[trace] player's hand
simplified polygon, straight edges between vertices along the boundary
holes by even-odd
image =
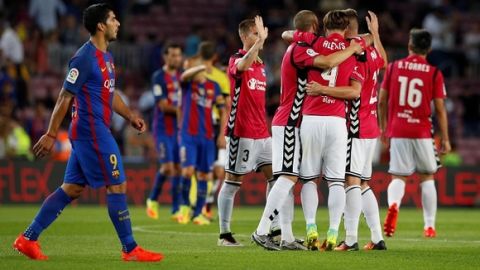
[[[217,147],[220,149],[225,149],[226,147],[226,141],[224,136],[221,135],[223,134],[220,134],[217,139]]]
[[[349,48],[353,48],[355,52],[355,54],[359,54],[363,52],[364,50],[362,43],[362,42],[358,41],[360,40],[353,39],[350,41],[350,45]]]
[[[310,81],[306,86],[306,90],[307,94],[311,96],[315,96],[324,95],[323,89],[326,87],[314,81]]]
[[[258,34],[258,39],[262,42],[266,40],[268,36],[268,28],[264,26],[262,17],[257,15],[254,19]]]
[[[440,152],[442,155],[447,153],[451,151],[451,148],[450,141],[446,140],[443,140],[442,139]]]
[[[381,141],[385,148],[388,149],[389,149],[390,145],[390,137],[389,139],[386,135],[386,132],[385,131],[381,131]]]
[[[141,118],[137,116],[133,116],[130,122],[132,127],[139,131],[139,135],[140,134],[146,131],[146,125],[145,121]]]
[[[46,134],[44,134],[34,146],[33,148],[33,152],[37,157],[41,158],[49,154],[54,146],[55,140],[53,137]]]
[[[378,18],[377,17],[375,13],[371,11],[368,11],[369,16],[366,16],[366,20],[368,27],[369,31],[373,34],[378,34],[379,28]]]

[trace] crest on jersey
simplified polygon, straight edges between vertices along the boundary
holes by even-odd
[[[112,71],[112,67],[110,63],[110,62],[107,61],[106,64],[107,68],[110,74]]]
[[[71,68],[67,76],[66,81],[72,84],[76,84],[75,83],[79,75],[79,73],[78,69],[74,68]]]
[[[313,57],[314,57],[319,54],[312,49],[307,49],[306,53],[310,56]]]
[[[162,88],[159,84],[155,84],[153,88],[154,97],[155,96],[161,96],[162,94]]]

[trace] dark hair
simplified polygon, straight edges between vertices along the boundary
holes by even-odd
[[[334,11],[330,11],[324,16],[323,21],[324,28],[327,30],[344,30],[348,27],[349,23],[349,19],[346,12],[342,10],[332,10]]]
[[[309,10],[300,10],[295,16],[293,20],[294,20],[294,26],[296,30],[303,31],[307,31],[310,27],[316,23],[318,24],[318,19],[315,14],[315,13]]]
[[[214,43],[209,41],[204,41],[200,43],[198,47],[198,53],[202,59],[203,60],[210,60],[215,56],[216,52],[216,48]]]
[[[83,15],[83,24],[84,26],[91,35],[95,35],[97,30],[97,24],[100,23],[106,23],[108,16],[109,12],[114,10],[107,4],[105,3],[101,3],[97,4],[91,5],[84,10]]]
[[[240,36],[248,33],[249,31],[250,33],[250,29],[255,26],[255,22],[254,19],[248,19],[241,21],[238,28]]]
[[[169,51],[169,49],[179,49],[183,51],[183,49],[181,45],[177,43],[168,43],[163,47],[162,52],[163,55],[167,55]]]
[[[415,28],[410,31],[410,48],[414,53],[424,55],[428,54],[429,51],[431,46],[432,37],[430,33],[427,30],[423,29],[415,29]]]

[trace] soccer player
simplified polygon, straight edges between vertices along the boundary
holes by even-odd
[[[368,46],[363,54],[357,57],[358,64],[364,67],[366,75],[362,88],[360,97],[351,101],[349,105],[348,124],[348,140],[346,174],[346,204],[344,214],[344,224],[347,238],[334,249],[338,251],[347,251],[358,250],[358,226],[360,214],[363,210],[367,223],[371,231],[371,241],[363,248],[369,250],[386,250],[381,231],[378,203],[373,192],[368,185],[372,172],[372,162],[377,140],[380,134],[377,118],[377,78],[380,70],[387,66],[387,56],[380,39],[378,31],[378,20],[375,14],[369,11],[370,18],[366,17],[368,27],[373,38],[373,46]],[[353,8],[345,10],[349,19],[349,24],[345,36],[349,39],[357,38],[359,25],[357,13]]]
[[[390,157],[389,172],[393,177],[387,189],[389,210],[384,224],[384,235],[391,237],[395,232],[398,214],[405,188],[405,180],[416,171],[420,175],[425,237],[436,237],[435,218],[437,206],[437,196],[434,181],[434,174],[440,165],[432,136],[431,103],[433,102],[440,131],[441,141],[441,147],[440,151],[443,155],[451,150],[448,131],[448,124],[444,101],[446,93],[442,71],[426,62],[426,57],[431,48],[431,34],[423,29],[411,29],[408,46],[409,56],[389,64],[382,84],[379,96],[379,116],[382,139],[385,144],[390,146]]]
[[[199,56],[203,64],[206,66],[205,75],[208,79],[217,83],[220,87],[221,93],[225,98],[226,105],[228,108],[229,99],[226,99],[230,94],[230,81],[226,73],[215,67],[214,63],[217,59],[217,55],[215,45],[213,42],[205,41],[200,43],[198,51]],[[220,179],[224,179],[225,173],[224,169],[226,157],[226,148],[218,148],[213,171],[213,177],[208,177],[213,179],[213,182],[208,192],[206,203],[203,213],[209,220],[213,219],[212,206],[215,200],[215,196],[220,184]],[[214,125],[215,139],[218,139],[218,136],[223,136],[225,125],[227,123],[220,123],[220,117],[218,108],[214,105],[213,109]]]
[[[194,59],[190,61],[190,67],[181,74],[181,81],[183,82],[182,93],[181,110],[179,114],[180,124],[180,155],[182,170],[182,196],[183,200],[181,208],[181,215],[179,223],[184,224],[188,223],[192,215],[193,224],[200,225],[209,225],[210,221],[202,214],[202,209],[205,204],[207,192],[207,175],[212,172],[216,148],[215,146],[212,113],[212,106],[216,105],[220,113],[220,121],[223,121],[225,116],[224,99],[220,92],[219,84],[207,79],[205,74],[206,66],[200,65],[200,59]],[[197,186],[197,199],[193,214],[190,216],[190,202],[189,197],[191,182],[191,178],[196,172]],[[219,136],[217,140],[218,147],[225,147],[225,137]]]
[[[153,131],[161,165],[159,170],[156,175],[153,188],[146,202],[147,207],[146,211],[148,216],[154,219],[158,219],[158,198],[161,193],[163,185],[166,179],[170,179],[172,184],[171,190],[172,200],[172,220],[177,221],[180,214],[179,207],[181,190],[180,183],[180,175],[181,169],[180,165],[178,137],[177,110],[180,92],[180,70],[182,63],[182,49],[180,45],[172,43],[165,46],[163,56],[165,63],[162,68],[154,72],[152,78],[153,92],[155,99],[155,103],[153,125]]]
[[[300,176],[306,182],[302,188],[302,204],[307,225],[307,245],[312,249],[316,249],[318,244],[318,235],[316,223],[316,210],[318,206],[318,196],[316,183],[313,181],[323,173],[323,179],[328,182],[329,192],[328,200],[329,216],[329,229],[327,233],[327,238],[320,249],[327,250],[332,250],[336,243],[338,235],[338,229],[345,206],[345,196],[344,184],[347,147],[346,109],[345,101],[359,97],[364,78],[364,68],[357,64],[356,58],[352,56],[341,64],[330,69],[322,71],[312,71],[312,81],[306,86],[309,96],[306,97],[303,112],[303,118],[300,129],[302,145],[302,161],[300,167]],[[349,21],[346,12],[341,10],[335,10],[327,13],[323,20],[327,36],[323,41],[315,36],[312,47],[322,55],[327,55],[347,47],[348,42],[344,39]],[[308,33],[299,33],[299,38],[308,40],[312,38]]]
[[[239,35],[244,47],[231,57],[229,61],[228,73],[231,83],[231,107],[227,126],[225,132],[227,147],[227,161],[225,165],[226,176],[218,197],[219,220],[220,234],[218,241],[218,246],[241,246],[242,244],[236,241],[231,232],[230,225],[235,195],[241,186],[244,175],[254,171],[262,171],[267,181],[272,180],[271,155],[271,138],[268,130],[266,118],[265,97],[267,85],[266,80],[265,65],[258,55],[268,35],[268,30],[263,24],[263,20],[260,16],[242,21],[239,25]]]
[[[54,144],[58,129],[72,101],[72,121],[70,126],[69,135],[72,145],[72,152],[67,165],[63,185],[47,197],[33,221],[24,232],[18,236],[13,245],[15,249],[32,259],[39,260],[45,260],[49,258],[42,253],[37,240],[40,235],[61,213],[66,206],[81,195],[87,184],[93,188],[106,187],[108,212],[122,245],[122,259],[126,261],[159,261],[163,258],[162,254],[144,250],[136,244],[132,232],[130,217],[126,201],[126,177],[118,147],[109,129],[112,114],[112,110],[124,117],[140,132],[144,132],[146,128],[145,121],[132,113],[115,91],[115,68],[112,56],[107,50],[108,44],[116,39],[120,23],[117,20],[111,8],[105,4],[96,4],[88,7],[83,14],[83,24],[90,34],[90,40],[79,49],[69,63],[69,71],[62,88],[51,118],[47,133],[41,137],[32,150],[39,158],[49,154]]]
[[[345,46],[345,50],[340,50],[327,56],[323,56],[317,52],[307,42],[294,42],[287,49],[282,60],[281,73],[281,95],[280,104],[272,121],[272,159],[273,174],[278,178],[268,196],[265,208],[258,226],[256,230],[251,237],[254,242],[263,247],[270,250],[291,249],[302,249],[295,242],[291,227],[291,222],[293,218],[293,192],[292,188],[298,179],[301,155],[299,130],[303,104],[306,97],[307,82],[312,79],[313,68],[331,68],[337,66],[356,52],[361,52],[361,46],[354,41],[350,46]],[[318,28],[318,19],[312,11],[302,10],[294,16],[294,23],[296,30],[304,32],[315,33]],[[268,236],[271,222],[281,212],[282,239],[280,247],[276,246]],[[318,37],[324,41],[328,41],[324,37]]]

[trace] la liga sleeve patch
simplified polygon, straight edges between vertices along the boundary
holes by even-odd
[[[75,83],[79,75],[79,73],[78,69],[74,68],[71,68],[67,76],[66,81],[72,84],[76,84]]]

